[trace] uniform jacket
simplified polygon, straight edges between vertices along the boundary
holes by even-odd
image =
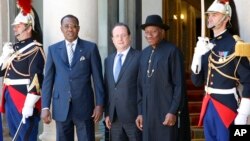
[[[234,53],[235,46],[236,42],[230,33],[227,31],[210,41],[215,45],[211,52],[211,51],[202,56],[202,66],[200,74],[192,74],[192,82],[197,86],[206,85],[209,87],[219,89],[229,89],[237,87],[238,83],[236,80],[230,79],[224,76],[214,69],[212,69],[210,74],[208,77],[208,58],[210,54],[211,54],[213,59],[217,61],[221,58],[226,57]],[[218,113],[227,128],[233,121],[237,114],[237,106],[238,108],[237,102],[233,93],[226,95],[213,93],[204,97],[200,120],[199,125],[203,125],[202,124],[203,117],[206,109],[207,103],[211,99]],[[239,78],[239,82],[245,87],[242,94],[243,97],[250,97],[250,69],[249,62],[246,57],[241,58],[237,57],[228,63],[223,65],[223,67],[218,67],[222,65],[217,65],[217,66],[221,72],[227,75],[231,76],[235,76]],[[210,80],[207,82],[207,78]]]
[[[64,40],[49,46],[48,51],[46,64],[45,69],[45,75],[43,85],[42,94],[42,108],[48,107],[49,108],[52,102],[52,117],[57,121],[65,121],[71,106],[72,114],[76,119],[83,120],[90,119],[95,105],[104,105],[104,92],[102,71],[101,60],[98,49],[95,43],[83,40],[79,38],[78,39],[71,66],[69,65],[67,52],[65,42]],[[93,88],[91,81],[93,77]]]
[[[30,38],[25,40],[24,40],[17,43],[13,46],[15,53],[28,46],[32,43],[34,43],[33,45],[29,47],[21,53],[20,53],[15,57],[13,57],[12,61],[8,64],[7,68],[1,71],[0,74],[2,76],[4,76],[4,80],[10,79],[13,80],[27,79],[29,80],[29,84],[15,85],[4,83],[3,90],[3,95],[1,106],[1,111],[3,112],[5,111],[4,106],[5,101],[4,94],[7,89],[10,93],[11,98],[13,102],[17,108],[19,113],[21,113],[25,100],[27,93],[29,93],[37,95],[41,95],[41,86],[43,79],[43,73],[45,58],[43,50],[41,46],[41,44],[34,42],[34,38]],[[41,101],[39,100],[36,104],[36,111],[40,111],[41,107]]]
[[[138,112],[143,115],[143,141],[158,141],[169,140],[173,141],[177,140],[177,124],[171,128],[167,126],[163,126],[163,122],[167,113],[171,113],[177,115],[180,104],[183,97],[183,88],[184,90],[183,81],[183,67],[182,60],[180,52],[176,46],[166,41],[161,41],[154,50],[154,53],[151,55],[153,49],[151,46],[148,47],[143,50],[141,55],[139,72],[138,83]],[[151,65],[149,65],[149,61],[151,56]],[[153,73],[147,73],[151,71]]]
[[[139,66],[138,67],[139,63],[140,52],[132,48],[131,47],[122,66],[117,82],[115,82],[113,74],[113,69],[114,61],[116,54],[117,53],[114,53],[105,59],[105,73],[104,78],[106,94],[108,95],[106,100],[107,106],[105,111],[105,115],[110,117],[111,121],[115,120],[114,119],[114,114],[116,110],[118,120],[121,122],[126,123],[134,123],[136,118],[138,114],[137,109],[137,78]]]

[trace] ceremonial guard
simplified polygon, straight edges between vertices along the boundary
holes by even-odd
[[[38,127],[40,119],[40,111],[41,107],[40,96],[40,88],[43,78],[43,71],[45,59],[44,52],[41,44],[37,42],[33,34],[35,27],[35,18],[32,11],[31,0],[19,0],[18,5],[20,8],[20,13],[16,17],[12,24],[14,33],[18,41],[17,43],[13,44],[9,42],[4,45],[2,54],[0,57],[0,69],[1,67],[0,75],[3,76],[3,89],[1,105],[1,112],[5,113],[10,135],[14,140],[23,141],[36,141],[38,133]]]
[[[200,117],[199,125],[204,125],[205,141],[229,141],[229,127],[233,124],[247,124],[247,117],[250,113],[250,67],[248,58],[250,54],[245,53],[249,51],[249,45],[241,41],[238,36],[233,36],[227,28],[231,26],[232,9],[227,0],[215,0],[206,12],[208,16],[207,23],[208,21],[207,27],[213,31],[214,38],[210,41],[205,37],[200,37],[196,45],[191,68],[192,70],[192,82],[197,86],[205,85],[205,94],[202,105]],[[240,85],[244,86],[241,99],[237,87]]]

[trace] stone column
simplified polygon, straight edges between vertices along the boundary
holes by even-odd
[[[7,0],[1,0],[0,3],[0,51],[2,51],[2,47],[4,42],[9,42],[10,40],[9,38],[11,30],[9,32],[8,28],[10,25],[10,19],[9,14],[10,16],[9,12],[10,14],[9,10],[10,11],[9,7],[8,2]]]
[[[2,47],[5,42],[9,42],[10,41],[9,37],[9,33],[8,28],[10,24],[9,23],[9,14],[8,1],[6,0],[1,0],[0,3],[0,52],[2,52]],[[4,140],[8,138],[9,134],[8,136],[8,129],[6,125],[6,119],[5,114],[0,113],[0,116],[2,116],[2,121],[1,120],[0,122],[2,122],[3,131]],[[2,83],[0,83],[0,89],[2,89]],[[2,82],[2,78],[0,78],[0,82]],[[2,93],[0,93],[0,97],[2,97]]]
[[[61,34],[60,26],[60,22],[62,17],[68,14],[72,14],[79,18],[80,25],[80,29],[79,36],[80,38],[92,41],[96,43],[98,43],[98,0],[76,0],[72,1],[64,0],[55,0],[51,1],[43,1],[43,21],[44,49],[46,54],[48,46],[64,39],[62,32]],[[40,140],[45,141],[55,141],[56,139],[56,130],[55,123],[54,121],[48,125],[44,124],[43,127],[43,131],[41,135],[39,137]],[[96,140],[100,140],[100,137],[101,139],[103,133],[99,133],[96,125]]]
[[[246,14],[246,10],[247,12],[250,5],[250,1],[246,0],[242,0],[240,1],[233,1],[235,2],[238,18],[239,27],[240,32],[240,36],[245,42],[249,43],[250,41],[250,30],[249,23],[250,25],[250,20],[249,18],[245,18],[247,17]],[[250,116],[248,116],[248,125],[250,125]]]
[[[238,1],[236,0],[233,2],[235,2],[238,18],[240,34],[241,38],[246,42],[250,42],[250,26],[249,28],[250,23],[250,19],[245,17],[249,17],[246,14],[250,5],[250,1],[248,0],[242,0]]]

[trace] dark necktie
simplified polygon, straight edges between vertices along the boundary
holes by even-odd
[[[122,66],[122,58],[123,54],[118,54],[117,57],[116,65],[114,71],[114,77],[116,83],[117,80]]]

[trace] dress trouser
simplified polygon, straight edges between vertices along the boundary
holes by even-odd
[[[214,105],[211,100],[208,103],[208,104],[204,118],[204,132],[206,141],[229,141],[229,129],[226,128],[218,114],[218,113],[215,108]]]
[[[111,137],[112,141],[141,141],[142,139],[142,134],[141,132],[137,127],[135,123],[135,122],[128,123],[124,123],[120,122],[116,117],[114,122],[112,122],[111,133]]]
[[[13,138],[15,134],[22,119],[22,114],[18,112],[10,96],[8,89],[6,89],[5,95],[5,99],[6,119],[9,129],[10,134],[12,138]],[[26,119],[26,123],[22,125],[19,131],[16,141],[35,141],[37,140],[38,132],[38,128],[40,119],[40,115],[36,114],[38,115],[34,115]]]
[[[70,105],[70,109],[66,120],[62,122],[60,121],[56,121],[56,135],[57,141],[74,141],[74,128],[76,128],[77,137],[77,141],[94,141],[95,139],[94,122],[92,118],[85,120],[79,120],[79,119],[74,117],[74,113],[72,111],[72,105]]]

